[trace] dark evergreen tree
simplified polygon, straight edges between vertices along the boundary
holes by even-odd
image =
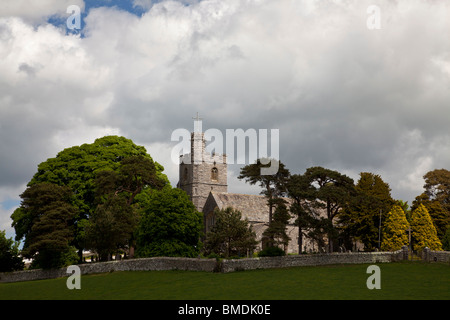
[[[22,252],[23,256],[34,259],[33,263],[33,267],[47,268],[55,268],[74,263],[76,260],[75,248],[70,245],[73,238],[73,223],[77,212],[76,208],[72,205],[72,193],[69,187],[63,187],[49,183],[40,183],[28,187],[21,195],[22,201],[20,209],[15,211],[12,218],[18,218],[13,222],[13,226],[17,226],[16,231],[19,238],[25,237],[24,246]]]
[[[310,236],[310,232],[315,225],[314,204],[315,206],[315,188],[312,187],[304,175],[295,174],[290,176],[289,180],[287,184],[288,195],[293,201],[290,207],[290,211],[293,216],[296,217],[295,223],[298,228],[298,253],[302,253],[303,241],[303,236]]]
[[[213,253],[226,258],[233,256],[245,256],[256,248],[257,243],[256,236],[247,220],[243,220],[240,211],[229,208],[220,210],[216,209],[214,213],[216,222],[212,230],[207,233],[204,245],[204,250],[206,255]]]
[[[361,241],[367,251],[372,251],[376,248],[380,248],[382,239],[380,235],[389,212],[396,201],[390,195],[391,190],[388,184],[384,182],[380,176],[372,173],[362,172],[358,181],[355,187],[355,193],[351,200],[340,216],[339,223],[346,235],[350,238]]]
[[[264,242],[267,246],[272,247],[279,247],[286,251],[290,239],[286,232],[288,223],[290,218],[289,212],[287,208],[286,201],[282,198],[276,198],[271,200],[273,205],[275,206],[275,209],[272,222],[270,223],[268,227],[263,233],[263,239],[267,239]]]
[[[278,165],[278,170],[276,174],[270,175],[261,175],[261,169],[267,166],[263,165],[259,159],[258,159],[255,164],[245,165],[241,170],[238,179],[242,180],[243,179],[252,185],[258,184],[262,189],[261,194],[267,196],[269,208],[269,225],[272,221],[273,215],[273,210],[276,203],[271,200],[273,199],[281,197],[287,193],[286,186],[290,174],[289,171],[281,161],[273,160],[272,161],[276,161]],[[267,163],[270,161],[263,161],[263,163]]]
[[[328,249],[331,253],[334,250],[333,243],[335,243],[337,232],[333,222],[334,218],[340,213],[343,208],[347,207],[354,193],[354,185],[352,179],[336,171],[320,167],[312,167],[307,169],[304,175],[310,186],[314,189],[313,192],[316,203],[316,205],[325,209],[327,217],[327,223],[322,223],[320,224],[322,228],[326,228],[328,235]]]
[[[417,196],[414,202],[413,202],[411,210],[417,209],[421,204],[425,206],[429,214],[436,229],[439,238],[442,242],[447,231],[450,227],[450,171],[443,169],[436,169],[429,172],[424,175],[425,183],[424,187],[425,191],[421,195]]]

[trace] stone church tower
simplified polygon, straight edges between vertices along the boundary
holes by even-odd
[[[179,168],[179,178],[178,187],[186,192],[199,212],[202,212],[205,204],[210,192],[227,192],[227,160],[226,155],[209,154],[206,150],[206,143],[204,138],[204,134],[201,130],[201,121],[197,118],[194,132],[191,133],[191,153],[181,157]]]

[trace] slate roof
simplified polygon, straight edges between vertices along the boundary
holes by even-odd
[[[229,193],[211,192],[210,197],[212,196],[214,201],[219,209],[223,209],[229,207],[241,211],[243,219],[247,218],[249,222],[258,222],[267,223],[269,218],[269,208],[267,203],[268,201],[266,197],[262,195],[255,195],[241,194]],[[290,203],[290,199],[285,199],[288,200]]]

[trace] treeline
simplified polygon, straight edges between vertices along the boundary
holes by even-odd
[[[357,242],[362,244],[365,251],[384,250],[398,250],[404,245],[408,245],[410,233],[413,250],[420,250],[427,246],[433,250],[450,250],[450,171],[443,169],[430,171],[425,176],[424,192],[415,199],[411,207],[404,201],[392,199],[390,186],[378,175],[363,171],[355,185],[351,178],[339,172],[321,167],[310,167],[302,174],[293,174],[280,162],[277,175],[267,176],[260,175],[260,169],[264,166],[259,162],[243,167],[239,178],[251,184],[258,184],[262,189],[261,193],[267,197],[270,208],[269,219],[269,226],[264,235],[270,246],[285,248],[290,240],[286,233],[286,228],[290,218],[294,217],[299,231],[298,253],[303,251],[302,238],[306,237],[316,242],[323,251],[331,252],[339,250],[355,250]],[[288,209],[288,202],[292,203]]]
[[[236,210],[228,209],[217,212],[216,224],[211,233],[203,234],[203,217],[196,209],[184,191],[171,187],[161,165],[154,161],[144,148],[123,137],[107,136],[92,143],[65,149],[55,157],[42,162],[21,196],[22,202],[11,216],[16,235],[15,241],[6,238],[4,232],[0,233],[0,272],[23,269],[22,257],[34,260],[31,268],[54,268],[82,262],[82,251],[89,250],[96,252],[100,261],[109,260],[113,254],[131,257],[172,256],[196,257],[200,254],[222,256],[243,256],[255,248],[256,242],[250,226]],[[287,223],[294,217],[299,233],[314,241],[326,251],[335,251],[339,247],[352,248],[356,242],[362,243],[365,250],[393,250],[409,241],[405,236],[408,229],[412,230],[413,243],[416,250],[425,247],[449,250],[450,202],[450,172],[444,169],[431,171],[425,175],[425,192],[418,196],[410,208],[402,201],[392,199],[389,186],[378,175],[362,172],[356,185],[352,179],[339,172],[320,167],[309,168],[302,174],[293,174],[280,162],[278,174],[267,176],[260,175],[261,164],[257,162],[243,167],[238,178],[260,186],[269,204],[269,225],[263,236],[268,254],[283,252],[290,240],[286,232]],[[299,253],[303,249],[300,236]],[[23,247],[19,251],[19,241],[23,241]]]

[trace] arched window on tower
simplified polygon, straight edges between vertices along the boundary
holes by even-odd
[[[187,182],[188,180],[188,169],[186,168],[184,168],[183,178],[184,182]]]
[[[213,169],[212,167],[211,174],[211,180],[216,181],[218,181],[218,170],[215,166]]]

